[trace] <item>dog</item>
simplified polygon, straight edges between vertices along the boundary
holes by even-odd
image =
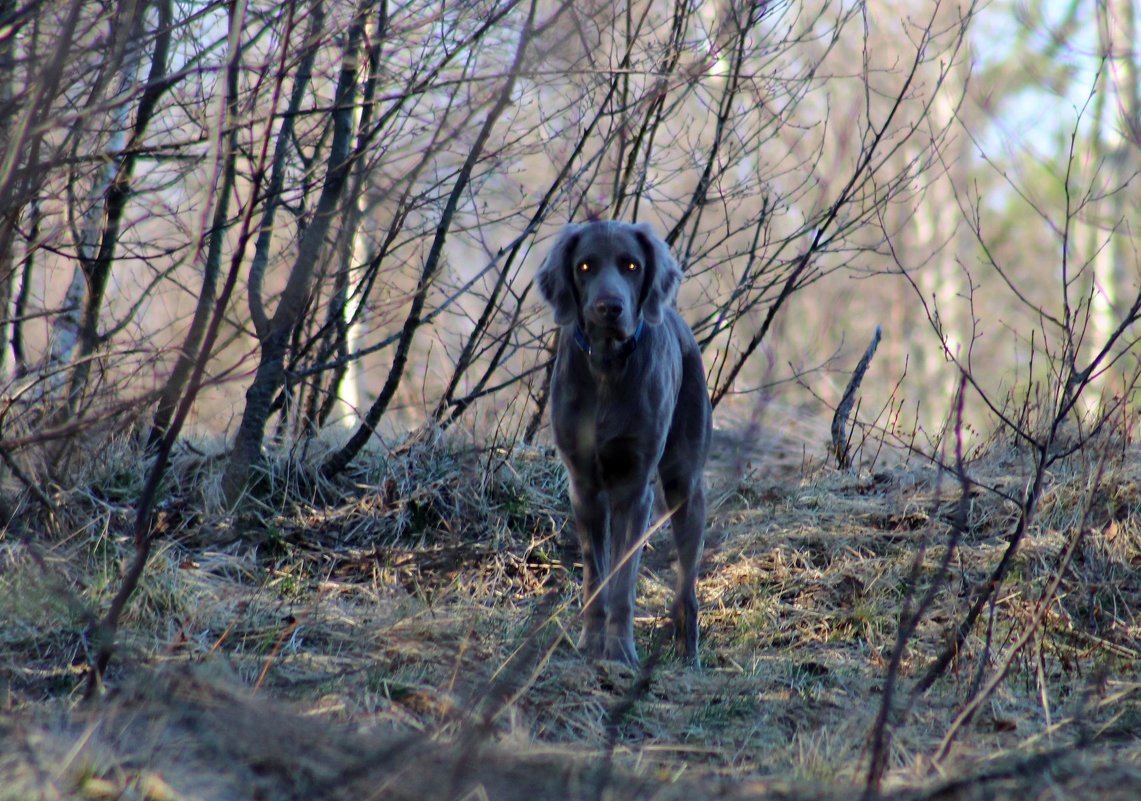
[[[690,664],[698,665],[699,624],[696,579],[704,543],[705,505],[703,474],[711,437],[711,409],[702,359],[695,337],[676,309],[676,293],[683,275],[668,248],[648,224],[600,221],[568,225],[559,235],[537,274],[538,287],[560,328],[550,387],[551,420],[556,446],[569,474],[570,495],[583,559],[583,632],[578,646],[591,657],[636,664],[638,659],[633,633],[636,580],[653,504],[652,481],[659,478],[678,554],[677,588],[671,612],[677,650]]]

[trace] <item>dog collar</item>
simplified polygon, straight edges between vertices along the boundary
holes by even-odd
[[[617,351],[607,360],[612,361],[629,356],[636,348],[644,330],[645,324],[644,319],[640,319],[633,335],[623,342]],[[581,325],[576,325],[574,333],[574,340],[579,349],[588,356],[592,355],[592,346]]]

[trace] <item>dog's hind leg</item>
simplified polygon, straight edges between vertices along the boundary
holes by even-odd
[[[706,506],[704,491],[700,479],[673,480],[663,475],[663,494],[668,507],[672,510],[671,527],[678,557],[676,594],[671,615],[674,628],[674,640],[682,656],[695,667],[700,667],[698,650],[699,638],[698,605],[696,582],[703,549]]]

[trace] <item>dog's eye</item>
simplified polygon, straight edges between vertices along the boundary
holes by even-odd
[[[639,266],[635,261],[630,261],[627,266],[628,271],[633,272],[637,271],[639,268]]]
[[[582,262],[577,269],[581,272],[589,272],[590,268],[589,262]]]

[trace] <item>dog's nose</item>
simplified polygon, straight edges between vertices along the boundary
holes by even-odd
[[[600,317],[612,321],[617,319],[623,313],[623,304],[620,298],[613,297],[604,297],[597,300],[594,305],[595,312]]]

